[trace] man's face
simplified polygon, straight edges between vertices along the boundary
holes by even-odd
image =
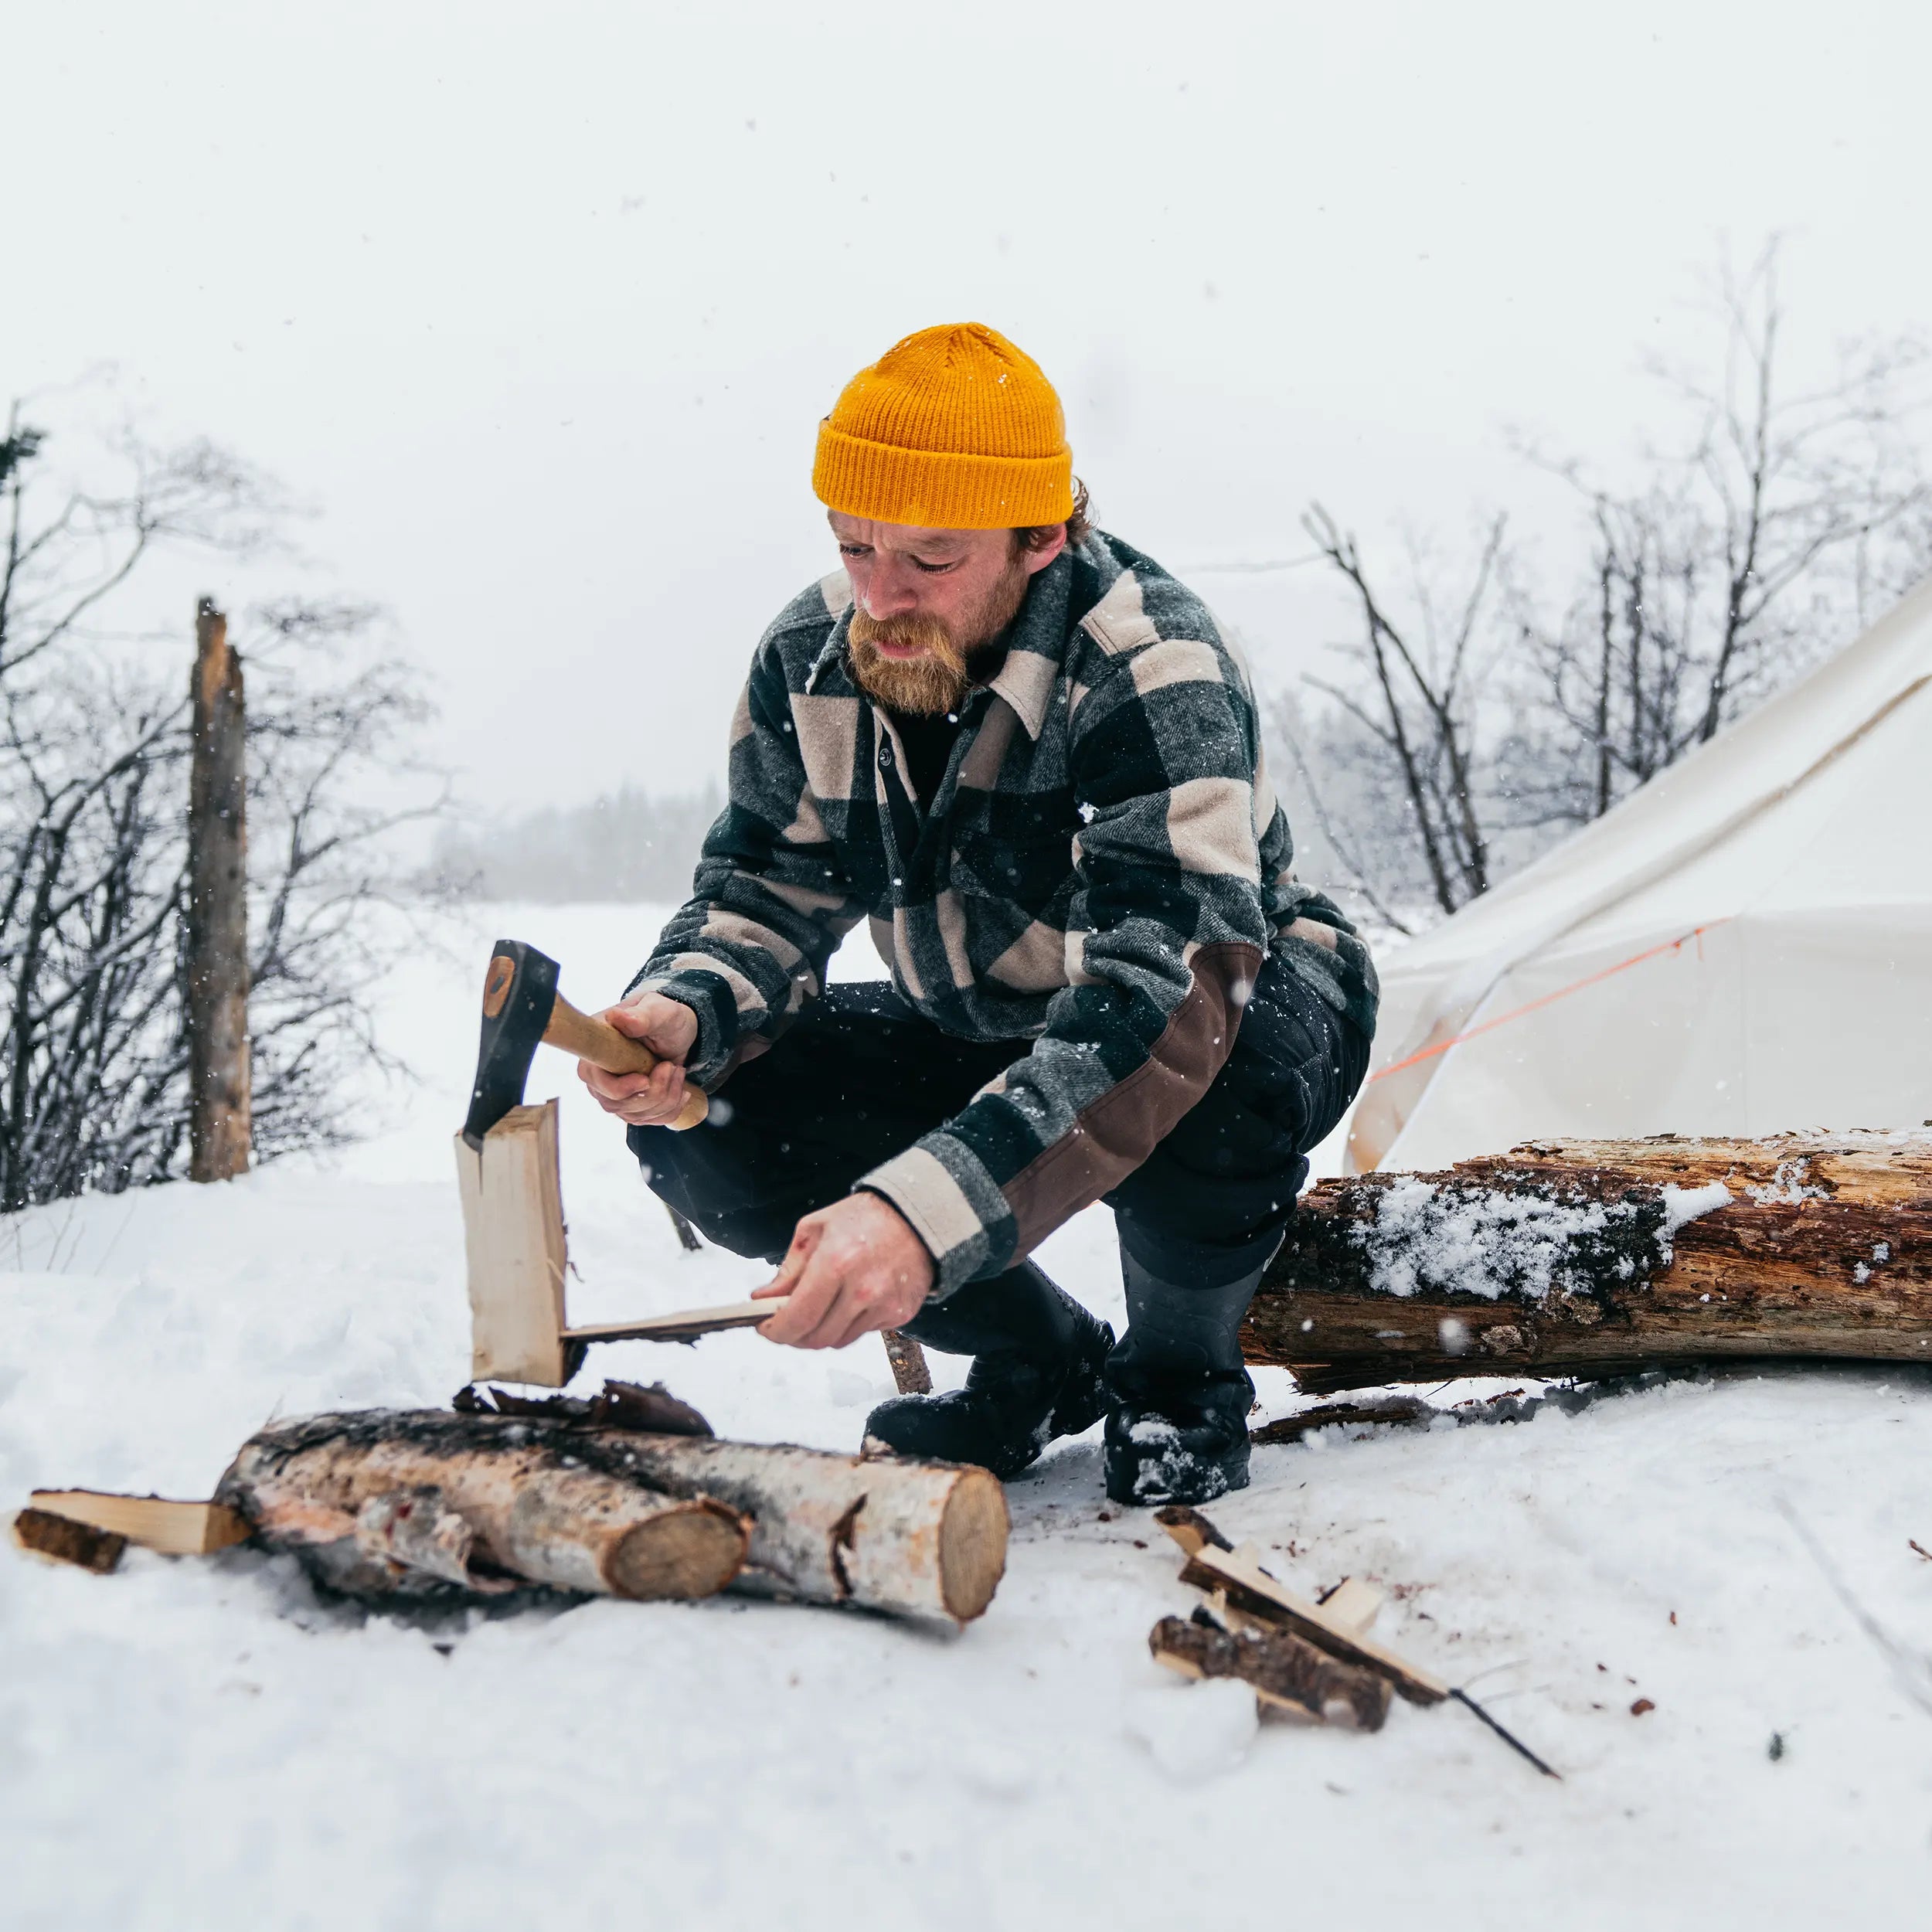
[[[850,633],[854,674],[863,688],[890,709],[925,715],[954,709],[965,695],[970,654],[997,638],[1018,613],[1031,575],[1049,564],[1063,548],[1064,537],[1039,550],[1025,549],[1011,530],[944,530],[880,522],[833,512],[828,516],[855,598]]]

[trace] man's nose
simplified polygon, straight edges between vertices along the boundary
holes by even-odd
[[[909,573],[894,564],[875,560],[862,600],[869,614],[876,621],[911,613],[918,605],[917,590]]]

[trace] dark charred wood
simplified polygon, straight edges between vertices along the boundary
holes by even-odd
[[[1374,1732],[1383,1727],[1391,1702],[1392,1689],[1386,1679],[1368,1669],[1338,1661],[1291,1632],[1281,1629],[1229,1631],[1197,1614],[1192,1620],[1170,1616],[1162,1618],[1150,1632],[1149,1648],[1157,1659],[1192,1676],[1236,1679],[1260,1692],[1267,1701],[1315,1721]]]
[[[117,1566],[129,1541],[126,1536],[30,1506],[19,1512],[13,1519],[12,1534],[18,1546],[37,1555],[101,1573],[111,1573]]]
[[[1414,1427],[1425,1424],[1440,1412],[1420,1398],[1391,1397],[1369,1402],[1328,1403],[1279,1418],[1251,1432],[1250,1440],[1259,1446],[1296,1442],[1315,1430],[1331,1427],[1387,1426]]]
[[[917,1340],[893,1329],[883,1332],[883,1341],[897,1392],[903,1396],[931,1394],[933,1387],[930,1369],[922,1345]]]
[[[701,1413],[670,1393],[662,1383],[645,1386],[607,1379],[600,1393],[588,1399],[556,1395],[536,1398],[521,1396],[495,1386],[468,1386],[452,1400],[456,1413],[534,1417],[575,1427],[710,1437],[716,1433]]]

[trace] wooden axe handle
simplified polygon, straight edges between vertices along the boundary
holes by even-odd
[[[551,1017],[543,1036],[546,1043],[560,1047],[605,1071],[622,1074],[648,1073],[658,1064],[659,1057],[640,1042],[624,1035],[603,1019],[585,1015],[559,994],[555,998]],[[708,1110],[708,1098],[701,1089],[690,1086],[681,1113],[670,1124],[674,1131],[683,1131],[705,1120]]]

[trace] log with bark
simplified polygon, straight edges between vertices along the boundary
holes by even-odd
[[[250,1440],[223,1479],[218,1498],[245,1516],[260,1543],[294,1552],[315,1578],[334,1591],[374,1600],[451,1601],[533,1584],[638,1598],[696,1597],[729,1587],[762,1594],[968,1621],[985,1611],[1003,1571],[1008,1522],[997,1479],[981,1469],[717,1440],[663,1414],[644,1429],[620,1406],[558,1400],[486,1407],[474,1399],[459,1413],[376,1411],[319,1417],[271,1427]]]
[[[111,1573],[118,1565],[129,1540],[126,1536],[31,1505],[16,1513],[11,1529],[16,1546],[34,1554],[102,1573]]]
[[[1594,1377],[1723,1359],[1811,1359],[1932,1362],[1932,1134],[1862,1133],[1733,1139],[1536,1142],[1432,1175],[1379,1174],[1321,1183],[1310,1192],[1250,1310],[1242,1339],[1248,1361],[1288,1367],[1311,1393],[1480,1374]]]
[[[1267,1707],[1311,1721],[1370,1731],[1379,1730],[1386,1719],[1392,1694],[1389,1682],[1369,1670],[1334,1658],[1294,1633],[1262,1625],[1230,1630],[1206,1611],[1197,1611],[1190,1619],[1164,1617],[1149,1634],[1149,1650],[1157,1661],[1183,1675],[1202,1679],[1233,1678],[1249,1684]]]

